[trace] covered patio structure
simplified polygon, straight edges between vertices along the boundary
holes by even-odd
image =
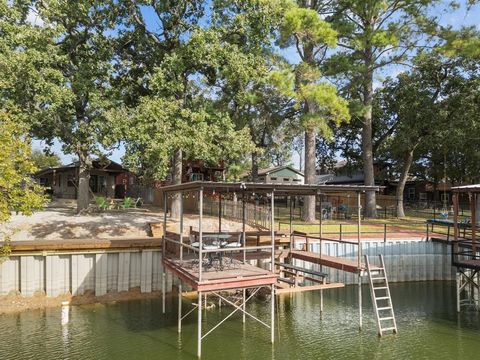
[[[358,186],[274,184],[256,183],[192,182],[162,187],[164,197],[163,248],[162,262],[166,271],[170,271],[180,280],[178,310],[178,331],[181,332],[182,320],[197,309],[198,317],[197,354],[200,358],[202,351],[202,340],[216,329],[225,321],[237,312],[242,313],[244,323],[247,316],[259,322],[270,330],[271,342],[274,343],[275,307],[275,295],[279,293],[329,289],[343,286],[343,284],[329,284],[325,275],[321,271],[321,266],[330,266],[358,274],[359,309],[360,327],[362,311],[361,300],[361,276],[365,274],[365,266],[362,262],[361,247],[358,247],[358,255],[356,261],[332,257],[322,256],[321,252],[313,253],[309,247],[309,241],[322,241],[322,216],[319,216],[319,236],[313,237],[307,234],[292,231],[292,197],[314,196],[320,205],[324,193],[352,191],[358,194],[358,246],[361,240],[361,214],[360,197],[361,193],[370,190],[378,191],[378,187]],[[218,206],[218,221],[216,229],[205,229],[204,208],[204,198],[208,196],[217,200],[221,206],[222,199],[233,194],[242,210],[243,216],[240,230],[233,231],[222,228],[222,207]],[[220,302],[233,306],[233,311],[220,322],[204,333],[202,329],[202,310],[207,295],[216,297]],[[247,230],[246,211],[246,204],[253,201],[261,201],[269,204],[268,229]],[[246,311],[246,305],[261,288],[267,288],[270,295],[270,317],[263,321]],[[275,231],[275,198],[288,198],[290,206],[290,225],[288,231]],[[184,229],[184,200],[195,196],[198,204],[198,229]],[[182,298],[183,284],[198,293],[198,301],[190,311],[183,315],[182,310]],[[180,201],[178,222],[175,229],[168,228],[167,219],[169,199]],[[300,259],[320,266],[320,271],[300,267],[293,264],[293,259]],[[225,294],[233,291],[242,293],[240,303],[232,301]],[[307,244],[298,246],[297,241],[304,238]],[[165,295],[163,295],[163,312],[165,312]],[[320,306],[323,312],[323,295]],[[262,263],[254,265],[254,260]]]

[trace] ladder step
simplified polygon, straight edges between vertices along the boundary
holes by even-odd
[[[374,290],[384,290],[388,289],[388,287],[373,287]]]
[[[379,318],[380,321],[391,320],[395,319],[392,317],[385,317],[383,318]]]
[[[384,277],[371,277],[372,280],[383,280],[386,278]]]
[[[386,300],[391,298],[387,296],[383,296],[385,297],[377,297],[374,299],[378,301],[379,300]]]
[[[376,309],[379,311],[390,310],[393,308],[389,306],[387,307],[380,307]]]
[[[393,330],[397,331],[396,327],[389,327],[387,328],[383,328],[380,330],[385,331]]]

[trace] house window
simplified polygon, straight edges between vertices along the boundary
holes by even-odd
[[[67,180],[67,187],[75,187],[75,182],[76,184],[75,177],[74,175],[73,175],[68,175]]]
[[[283,178],[284,183],[285,182],[289,182],[290,180],[290,178]]]
[[[202,173],[192,173],[190,176],[190,181],[203,181],[204,179],[204,174]]]
[[[301,179],[293,179],[294,182],[301,182]]]
[[[48,179],[46,178],[40,178],[39,181],[40,185],[43,186],[47,186],[48,182]]]
[[[270,180],[275,181],[278,179],[275,177],[271,177]]]
[[[419,193],[419,200],[423,201],[427,201],[427,193],[423,192],[421,193]]]
[[[414,200],[415,198],[415,188],[409,188],[407,194],[407,198],[410,200]]]
[[[57,177],[56,185],[59,187],[63,186],[61,185],[61,181],[62,179],[60,173]]]

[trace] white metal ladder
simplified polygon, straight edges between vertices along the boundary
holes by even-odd
[[[368,255],[365,255],[365,260],[371,295],[374,310],[376,318],[378,335],[381,337],[385,331],[393,331],[393,333],[397,333],[397,327],[390,292],[383,256],[379,254],[380,263],[380,267],[371,266],[368,259]]]

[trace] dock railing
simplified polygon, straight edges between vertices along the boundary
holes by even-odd
[[[412,222],[405,224],[369,223],[363,223],[360,235],[377,235],[385,241],[390,237],[403,231],[414,231],[425,235],[425,238],[429,238],[431,234],[429,229],[429,225],[424,222]],[[358,234],[358,229],[357,224],[331,223],[323,224],[322,236],[322,240],[340,241],[348,239],[350,237],[356,237]],[[295,230],[295,227],[310,227],[314,228],[319,226],[317,224],[291,223],[293,230],[298,232],[314,236],[318,236],[321,234],[317,231],[307,231],[309,232]],[[290,227],[290,222],[278,222],[278,230],[288,230]],[[365,230],[364,227],[378,227],[378,229],[370,230]],[[412,229],[408,229],[408,225],[412,225]],[[333,227],[339,230],[331,230]],[[441,232],[437,232],[438,234],[442,234]],[[337,238],[332,238],[332,235]],[[329,228],[329,230],[324,229]]]

